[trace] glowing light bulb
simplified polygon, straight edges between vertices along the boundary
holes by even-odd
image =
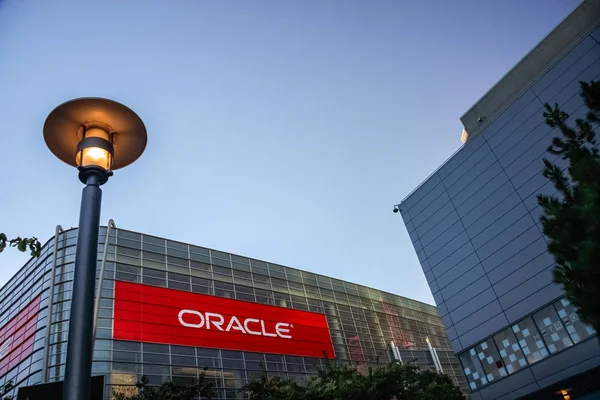
[[[84,147],[81,151],[77,153],[76,159],[77,165],[82,167],[93,166],[97,166],[106,170],[110,170],[112,160],[111,159],[111,153],[104,148],[94,146],[94,144],[90,143],[91,147]],[[97,128],[90,128],[85,133],[85,137],[82,142],[82,144],[91,138],[99,138],[108,141],[109,143],[110,137],[104,130]]]
[[[87,156],[94,159],[102,159],[106,157],[106,151],[102,149],[95,147],[87,149]]]

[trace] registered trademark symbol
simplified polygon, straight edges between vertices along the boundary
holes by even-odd
[[[290,324],[290,328],[293,328],[294,327],[293,324]]]

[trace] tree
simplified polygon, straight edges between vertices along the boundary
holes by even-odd
[[[557,191],[556,196],[538,195],[538,202],[544,210],[541,219],[544,234],[549,238],[548,250],[554,256],[556,263],[553,273],[555,282],[561,284],[567,297],[576,308],[580,318],[600,332],[600,255],[600,160],[596,146],[594,127],[600,126],[600,85],[596,82],[580,82],[583,99],[589,111],[584,119],[576,119],[574,127],[567,125],[568,114],[560,110],[557,103],[552,107],[546,103],[544,116],[548,126],[560,129],[562,136],[553,138],[551,146],[547,150],[551,155],[559,156],[568,163],[567,171],[547,159],[543,160],[545,167],[542,174],[553,183]]]
[[[363,375],[351,366],[328,363],[315,377],[311,378],[303,385],[276,377],[268,378],[265,372],[259,379],[251,380],[242,390],[248,394],[250,400],[264,399],[269,400],[390,400],[460,400],[464,399],[460,390],[447,375],[440,374],[434,371],[421,370],[417,367],[395,362],[369,371],[368,375]]]
[[[12,239],[8,239],[6,234],[0,232],[0,253],[7,247],[7,243],[11,247],[16,247],[19,251],[24,252],[29,249],[30,253],[32,257],[39,257],[41,253],[41,244],[36,237],[26,238],[28,237],[23,238],[19,237]]]
[[[12,381],[8,381],[3,385],[0,386],[0,399],[3,400],[11,400],[15,397],[6,394],[10,392],[15,388]]]
[[[296,397],[292,397],[293,399],[322,400],[353,400],[374,399],[370,384],[371,375],[366,377],[360,374],[356,368],[346,365],[340,365],[333,363],[327,362],[325,368],[320,369],[317,376],[309,380],[305,386],[298,386],[296,393]]]
[[[129,395],[114,391],[114,400],[182,400],[205,399],[211,399],[214,394],[212,388],[212,384],[205,381],[205,374],[201,372],[199,380],[194,380],[191,385],[180,385],[170,382],[165,382],[159,387],[155,387],[149,386],[149,380],[147,376],[142,376],[140,381],[136,385],[138,393],[133,395]]]
[[[258,379],[254,379],[247,383],[242,390],[242,391],[247,393],[249,400],[285,400],[290,398],[298,389],[295,383],[276,376],[274,377],[268,377],[264,370]]]

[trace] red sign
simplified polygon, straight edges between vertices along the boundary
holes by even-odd
[[[321,314],[230,299],[120,281],[115,281],[114,321],[114,339],[202,347],[315,357],[334,357],[334,352],[325,315]]]
[[[32,353],[34,341],[34,335],[37,323],[37,316],[39,311],[40,297],[39,295],[19,312],[19,313],[0,328],[0,376],[5,374]]]

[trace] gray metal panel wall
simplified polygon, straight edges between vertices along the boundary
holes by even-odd
[[[557,103],[571,115],[571,121],[584,116],[586,109],[579,94],[579,81],[600,80],[600,27],[572,48],[498,117],[442,166],[403,202],[399,208],[448,333],[454,351],[458,353],[517,321],[542,306],[561,296],[561,289],[552,282],[553,257],[547,253],[547,242],[542,232],[539,220],[541,212],[536,199],[537,193],[554,194],[556,189],[541,175],[544,156],[564,166],[564,162],[548,154],[546,150],[552,138],[560,133],[546,126],[543,116],[543,103]],[[521,396],[557,380],[539,376],[539,369],[556,357],[516,373],[503,381],[510,386],[512,381],[521,382]],[[560,355],[568,359],[556,365],[552,377],[573,375],[582,368],[576,347]],[[502,380],[476,393],[484,398],[514,398],[504,393]],[[599,361],[594,357],[587,363],[597,365]]]
[[[542,157],[549,157],[546,149],[557,132],[544,123],[543,102],[557,103],[575,119],[584,116],[586,110],[579,94],[579,80],[587,81],[600,78],[600,44],[593,38],[600,35],[600,27],[580,42],[538,80],[499,117],[452,158],[401,204],[400,210],[455,350],[460,351],[561,295],[561,291],[552,281],[553,258],[546,252],[546,242],[539,223],[540,210],[536,200],[537,193],[553,193],[554,189],[541,174],[543,168]]]

